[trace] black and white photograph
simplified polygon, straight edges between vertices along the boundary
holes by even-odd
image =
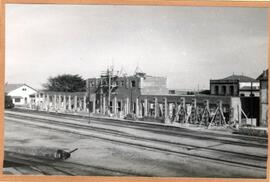
[[[67,176],[162,177],[222,178],[267,179],[268,140],[268,64],[269,42],[268,7],[258,7],[187,6],[153,5],[34,4],[5,4],[5,67],[4,90],[5,97],[4,122],[4,148],[3,175],[14,176]]]

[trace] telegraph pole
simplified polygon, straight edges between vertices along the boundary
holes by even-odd
[[[110,107],[111,93],[111,70],[108,69],[107,74],[108,72],[108,80],[109,78],[108,83],[108,108],[110,111]]]
[[[87,88],[88,96],[88,107],[89,119],[88,123],[90,124],[91,120],[90,115],[90,84],[88,79],[86,84],[87,84],[86,90]]]
[[[90,112],[90,85],[89,87],[88,94],[89,92],[88,97],[88,109],[89,115],[89,119],[88,123],[90,124],[91,123]]]

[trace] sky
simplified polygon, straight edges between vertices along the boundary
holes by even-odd
[[[209,89],[209,80],[223,78],[235,74],[241,74],[255,78],[268,67],[268,9],[264,8],[209,7],[152,6],[102,5],[37,5],[7,4],[6,8],[5,27],[5,82],[12,83],[25,83],[39,90],[48,78],[62,74],[77,74],[85,78],[97,77],[112,64],[115,70],[124,69],[127,74],[133,74],[137,65],[143,72],[153,76],[166,76],[168,81],[168,89]]]

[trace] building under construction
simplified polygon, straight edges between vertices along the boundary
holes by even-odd
[[[267,126],[267,119],[261,115],[266,115],[267,111],[263,100],[255,96],[233,96],[229,95],[195,94],[191,95],[172,93],[167,87],[167,77],[150,76],[137,69],[134,74],[130,76],[109,69],[101,73],[100,77],[87,79],[87,92],[79,93],[48,92],[44,91],[38,92],[35,97],[34,107],[41,110],[61,112],[91,113],[93,115],[104,115],[117,118],[131,118],[140,120],[170,123],[195,124],[197,125],[208,126],[216,125],[221,126],[228,125],[247,124],[255,126]]]
[[[105,73],[104,71],[99,78],[91,78],[87,79],[87,89],[90,100],[90,113],[108,115],[116,117],[124,117],[128,116],[144,120],[149,120],[153,119],[165,122],[169,122],[197,124],[206,126],[213,125],[222,125],[239,123],[244,120],[248,121],[249,118],[245,114],[241,107],[241,97],[205,95],[183,95],[169,94],[169,90],[167,87],[167,77],[162,77],[150,76],[142,72],[136,71],[134,75],[131,76],[115,74],[113,71],[108,69]],[[259,118],[254,118],[252,119],[258,121]]]

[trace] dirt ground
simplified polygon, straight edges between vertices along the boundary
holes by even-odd
[[[237,166],[220,164],[212,161],[207,161],[183,155],[176,155],[143,149],[144,148],[132,147],[118,144],[85,136],[50,129],[42,128],[38,126],[31,125],[6,119],[5,122],[5,152],[12,152],[29,155],[33,158],[44,157],[52,157],[57,149],[63,149],[68,151],[78,147],[78,150],[72,154],[71,158],[65,161],[58,161],[54,164],[61,165],[74,174],[90,176],[93,175],[111,175],[116,176],[120,175],[137,176],[192,177],[214,177],[247,178],[265,178],[267,172],[245,168],[240,168]],[[125,131],[128,132],[137,132],[141,135],[144,135],[143,131]],[[22,174],[28,174],[26,171]],[[8,157],[12,159],[13,156]]]

